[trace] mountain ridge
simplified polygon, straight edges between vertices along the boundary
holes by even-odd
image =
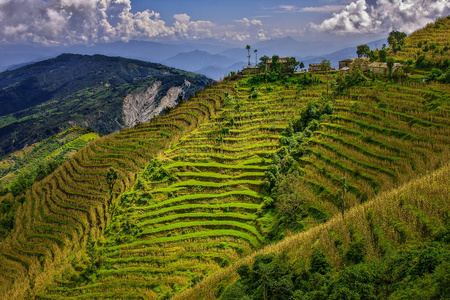
[[[128,94],[138,91],[157,82],[161,83],[155,91],[155,105],[159,106],[161,101],[173,86],[182,87],[179,91],[179,95],[171,95],[170,106],[177,104],[180,97],[188,98],[192,94],[211,82],[206,77],[164,66],[159,64],[117,57],[109,57],[102,55],[94,55],[64,54],[55,58],[19,68],[15,70],[0,73],[0,138],[0,155],[6,154],[43,139],[75,125],[93,128],[97,133],[107,134],[126,126],[123,120],[125,112],[122,103]],[[161,112],[165,107],[156,109]],[[189,85],[184,84],[187,79]]]

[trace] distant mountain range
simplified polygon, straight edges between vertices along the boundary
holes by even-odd
[[[34,62],[54,57],[62,53],[75,53],[88,55],[99,54],[111,56],[118,56],[165,64],[180,69],[201,74],[216,80],[222,78],[231,71],[237,71],[247,64],[247,52],[244,45],[237,47],[231,44],[211,39],[209,39],[196,43],[163,43],[142,41],[117,42],[106,44],[98,44],[93,46],[47,47],[39,45],[1,45],[0,50],[0,71],[13,69]],[[298,41],[290,37],[262,41],[252,46],[251,55],[251,64],[255,63],[254,49],[258,49],[258,58],[264,55],[271,56],[276,54],[282,57],[288,56],[304,62],[306,66],[310,63],[319,62],[324,58],[330,59],[333,67],[337,67],[338,61],[356,56],[356,45],[343,49],[330,48],[328,43],[324,42]],[[387,40],[378,40],[367,44],[372,48],[381,47]]]

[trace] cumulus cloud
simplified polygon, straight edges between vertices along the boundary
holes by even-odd
[[[248,18],[244,18],[240,20],[236,20],[235,22],[243,24],[248,27],[249,26],[262,26],[262,22],[261,21],[256,19],[250,20]]]
[[[161,18],[159,13],[151,10],[146,10],[134,13],[131,12],[131,0],[0,0],[0,42],[8,43],[23,42],[34,42],[50,45],[89,44],[121,40],[126,41],[134,39],[141,40],[151,40],[164,38],[181,39],[195,39],[212,38],[242,41],[253,39],[266,39],[265,33],[258,31],[263,24],[260,20],[244,18],[231,25],[224,25],[220,26],[208,20],[192,20],[188,14],[175,14],[173,24],[168,24]]]
[[[22,41],[31,41],[45,44],[64,43],[68,44],[117,40],[126,40],[137,37],[150,38],[158,36],[173,35],[173,29],[167,26],[156,12],[147,10],[133,14],[131,10],[131,4],[129,0],[50,0],[46,2],[42,0],[1,0],[0,5],[0,40],[9,42]]]
[[[369,1],[375,5],[371,5],[365,0],[358,0],[349,4],[340,13],[334,13],[332,17],[324,21],[320,24],[309,24],[310,29],[325,32],[330,32],[338,34],[365,33],[380,33],[387,32],[394,29],[409,33],[420,28],[433,21],[438,17],[444,16],[450,14],[450,4],[449,0],[383,0]]]

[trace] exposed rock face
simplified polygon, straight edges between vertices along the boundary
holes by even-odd
[[[139,92],[127,95],[123,102],[123,108],[124,122],[127,127],[131,127],[135,125],[139,122],[146,122],[158,115],[167,107],[173,107],[177,105],[179,100],[179,96],[185,96],[191,85],[190,81],[185,80],[183,85],[169,88],[166,92],[163,91],[162,82],[158,81],[154,82],[151,86],[144,90]]]

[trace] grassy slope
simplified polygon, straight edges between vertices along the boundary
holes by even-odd
[[[281,132],[292,118],[312,100],[320,99],[325,90],[324,84],[302,90],[295,84],[254,87],[259,96],[255,99],[250,97],[254,92],[244,79],[238,82],[222,82],[219,87],[205,91],[205,97],[224,99],[225,91],[234,96],[235,104],[225,107],[189,134],[184,134],[178,142],[172,142],[170,148],[158,154],[160,166],[153,170],[167,169],[168,176],[161,179],[149,179],[152,172],[144,172],[135,187],[120,198],[122,203],[106,232],[105,239],[90,256],[103,261],[94,272],[96,280],[72,280],[66,274],[40,295],[45,298],[88,297],[99,295],[106,298],[115,293],[132,298],[151,290],[147,297],[174,295],[242,257],[250,255],[264,243],[264,237],[273,225],[273,216],[270,210],[264,210],[261,184],[265,177],[260,173],[268,168],[272,154],[279,150]],[[370,200],[378,193],[387,191],[416,177],[422,172],[434,170],[447,160],[449,139],[448,106],[439,107],[432,111],[424,111],[425,102],[418,101],[428,94],[439,93],[448,94],[448,86],[436,85],[430,86],[414,83],[399,85],[376,82],[350,90],[347,95],[336,98],[334,115],[323,121],[318,131],[311,137],[306,156],[299,161],[303,177],[319,197],[306,205],[320,216],[339,214],[334,198],[341,188],[339,178],[346,177],[351,187],[346,199],[350,207],[359,207],[364,195]],[[158,124],[166,124],[164,131],[171,132],[176,127],[170,114],[157,120]],[[310,215],[300,220],[306,229],[324,222]],[[70,266],[67,274],[78,273],[76,266]],[[116,280],[123,280],[123,284],[116,285]]]
[[[444,60],[450,58],[450,16],[439,19],[439,20],[434,23],[430,23],[425,27],[413,33],[406,38],[405,43],[401,50],[394,57],[399,59],[406,60],[410,58],[416,60],[418,57],[417,53],[420,51],[421,54],[424,54],[426,59],[436,63]],[[427,45],[430,49],[430,47],[432,44],[437,48],[424,51]],[[447,46],[447,50],[443,49]],[[421,45],[419,48],[419,41]]]
[[[223,82],[149,123],[94,141],[52,175],[33,187],[16,219],[16,228],[8,239],[0,245],[1,291],[13,298],[20,298],[37,293],[44,298],[131,298],[169,296],[191,286],[246,255],[250,255],[265,242],[264,237],[271,229],[273,218],[272,212],[262,208],[261,185],[264,179],[261,173],[271,164],[271,155],[280,149],[279,138],[283,129],[312,100],[319,101],[327,89],[324,84],[306,88],[296,85],[295,79],[288,84],[249,86],[246,80]],[[351,188],[346,197],[349,206],[355,210],[362,209],[360,203],[436,169],[449,160],[449,104],[429,105],[436,97],[448,97],[450,87],[437,84],[424,85],[412,82],[397,85],[376,81],[348,91],[335,99],[333,116],[325,119],[310,139],[305,156],[299,161],[302,175],[318,197],[306,207],[326,216],[338,214],[336,195],[341,189],[339,178],[346,177]],[[115,215],[111,220],[105,204],[109,197],[105,174],[110,165],[119,170],[119,176],[113,195],[123,194]],[[323,221],[308,214],[302,221],[306,230]],[[236,103],[221,108],[225,93],[232,95]],[[157,158],[160,164],[150,171],[147,167],[151,158]],[[165,175],[161,178],[151,177],[156,173]]]
[[[296,260],[298,264],[306,264],[309,260],[314,249],[322,249],[336,269],[341,269],[344,264],[343,249],[347,249],[351,241],[352,231],[365,239],[365,258],[369,261],[380,258],[383,246],[390,245],[389,251],[397,251],[419,241],[428,241],[431,233],[443,225],[450,212],[450,204],[448,197],[450,193],[450,165],[445,165],[440,169],[412,181],[400,187],[381,194],[371,201],[353,208],[345,214],[345,220],[339,215],[322,225],[317,226],[305,232],[291,236],[280,242],[266,247],[235,263],[231,266],[217,273],[194,287],[178,295],[173,299],[216,299],[218,291],[234,282],[240,276],[235,272],[241,264],[251,264],[254,258],[258,254],[280,253],[287,250],[290,261]],[[334,242],[338,239],[344,243],[340,246]],[[401,241],[399,229],[406,238]]]
[[[49,138],[41,142],[33,144],[19,151],[12,153],[0,161],[0,183],[10,182],[20,174],[23,172],[31,172],[40,164],[49,159],[66,159],[73,155],[77,151],[81,149],[91,141],[99,137],[98,134],[89,131],[78,127],[74,127]]]
[[[171,110],[170,122],[158,124],[156,120],[94,141],[67,161],[49,176],[34,185],[25,195],[24,202],[18,210],[13,231],[0,245],[0,293],[11,299],[20,299],[34,295],[53,280],[53,275],[62,272],[70,261],[81,261],[77,266],[78,273],[83,271],[82,254],[91,241],[98,241],[111,217],[107,207],[109,196],[106,174],[109,167],[114,167],[118,172],[118,178],[114,186],[113,195],[120,194],[133,185],[136,176],[161,149],[167,148],[171,142],[176,142],[182,134],[186,134],[206,118],[213,114],[219,106],[219,102],[212,97],[202,97],[201,95]]]

